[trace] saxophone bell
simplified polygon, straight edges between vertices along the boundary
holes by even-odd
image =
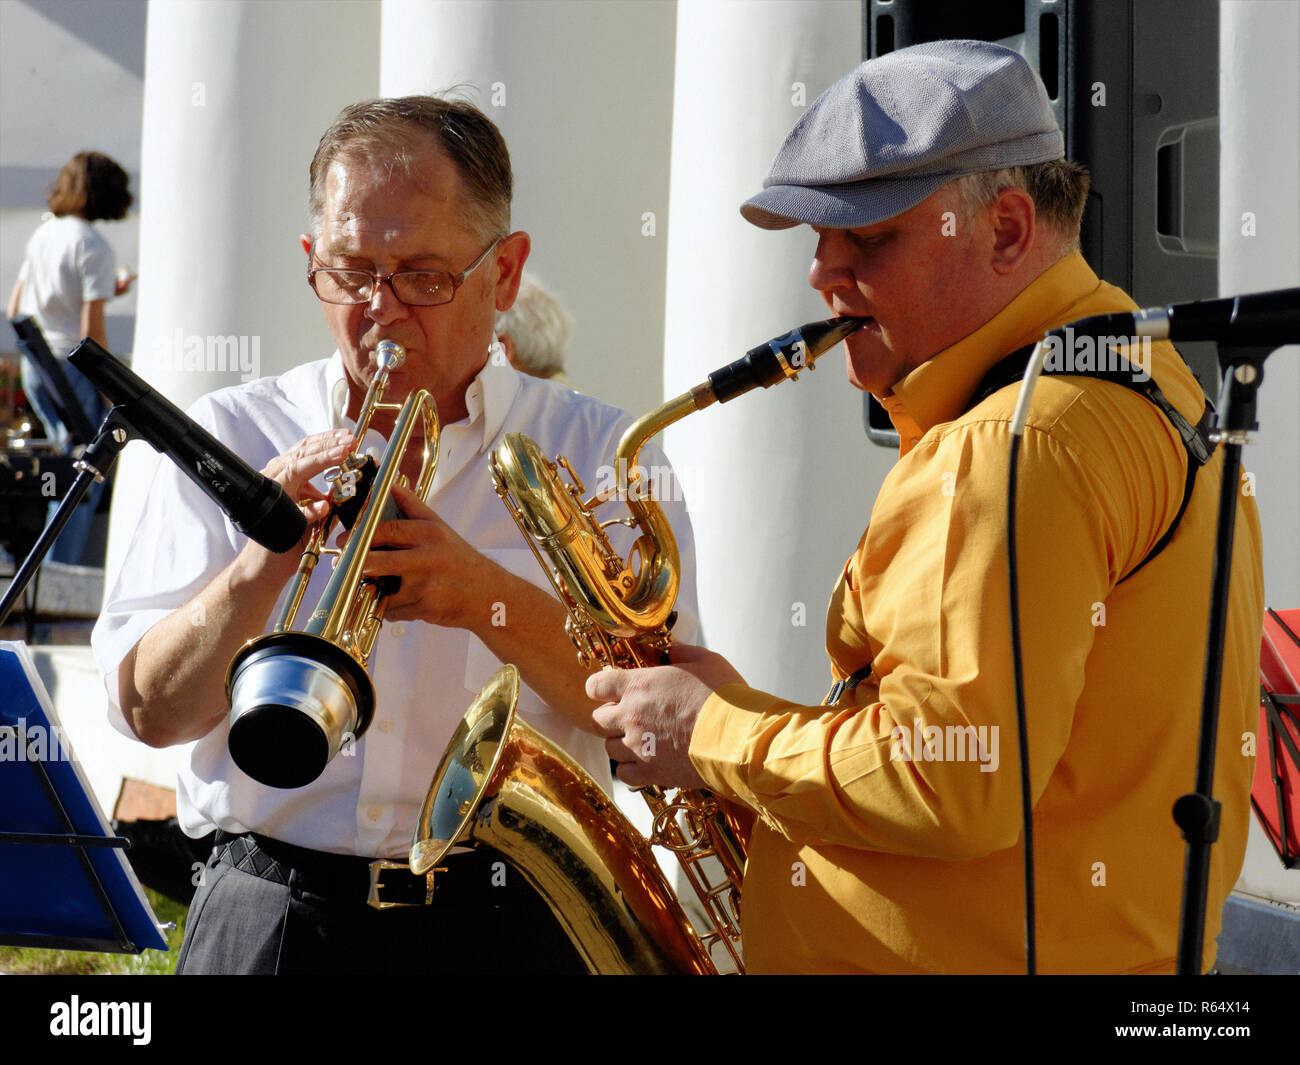
[[[540,894],[590,971],[597,973],[703,974],[715,971],[706,946],[691,926],[649,846],[583,768],[515,714],[520,680],[514,666],[506,665],[489,680],[466,713],[435,772],[419,817],[408,861],[417,875],[435,868],[455,845],[467,844],[500,854]]]

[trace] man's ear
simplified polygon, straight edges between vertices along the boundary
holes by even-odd
[[[495,309],[499,312],[506,311],[512,306],[516,299],[524,266],[531,249],[531,238],[526,232],[516,231],[500,241],[494,254],[498,269],[498,278],[495,291]]]
[[[1035,242],[1037,223],[1033,199],[1024,189],[1010,187],[1002,189],[991,208],[993,229],[992,266],[997,273],[1012,273],[1029,253]]]
[[[313,239],[310,234],[302,233],[304,234],[300,234],[300,243],[303,250],[306,254],[310,255],[312,249]]]

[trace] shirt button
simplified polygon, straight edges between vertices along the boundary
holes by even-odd
[[[399,639],[403,638],[406,632],[406,625],[404,622],[398,621],[391,626],[391,630],[393,637]]]
[[[377,805],[373,805],[367,808],[367,816],[370,821],[377,821],[382,816],[383,808]]]
[[[380,732],[387,734],[392,732],[394,726],[391,718],[384,717],[377,721],[376,726]]]

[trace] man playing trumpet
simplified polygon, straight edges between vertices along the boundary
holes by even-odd
[[[506,431],[522,431],[591,474],[612,455],[627,418],[612,406],[512,370],[493,336],[494,316],[513,303],[530,246],[528,234],[510,230],[511,169],[507,149],[496,126],[469,103],[411,96],[349,106],[323,137],[311,166],[310,233],[301,239],[309,277],[338,350],[331,358],[205,397],[191,415],[280,485],[318,521],[327,509],[320,476],[354,449],[352,434],[382,340],[403,346],[406,360],[389,378],[387,403],[420,387],[432,392],[442,426],[439,464],[426,502],[400,487],[393,493],[406,519],[382,523],[364,573],[400,578],[371,662],[377,708],[371,728],[304,788],[281,790],[258,784],[234,766],[227,747],[226,671],[240,646],[263,631],[299,560],[247,541],[169,465],[161,467],[93,638],[97,658],[108,679],[114,722],[154,747],[199,740],[178,788],[179,818],[187,833],[221,832],[192,907],[179,968],[182,972],[452,972],[580,970],[581,966],[544,905],[518,874],[475,854],[450,855],[430,895],[425,879],[375,862],[404,858],[429,778],[472,696],[502,661],[516,663],[528,688],[519,708],[599,779],[609,768],[590,721],[582,671],[564,632],[564,616],[491,486],[485,459]],[[695,632],[692,540],[682,504],[668,504],[687,567],[678,623]],[[320,565],[303,604],[306,618],[329,575]],[[381,410],[370,426],[385,435],[393,416]],[[413,449],[402,469],[414,482],[419,453]]]
[[[758,813],[744,881],[743,932],[749,972],[1023,972],[1021,809],[1008,616],[1005,500],[1013,387],[982,394],[979,383],[999,361],[1058,326],[1092,314],[1136,309],[1124,293],[1098,280],[1077,250],[1088,176],[1063,158],[1063,142],[1042,84],[1021,56],[993,44],[946,41],[909,48],[863,64],[817,99],[787,137],[760,192],[741,208],[747,220],[768,230],[808,224],[817,241],[808,280],[836,314],[869,318],[845,343],[849,383],[881,398],[902,438],[901,455],[877,496],[869,525],[832,594],[826,636],[836,686],[825,706],[808,706],[751,689],[722,656],[679,646],[669,667],[593,674],[586,690],[605,704],[594,714],[626,783],[707,786]],[[1143,396],[1089,376],[1056,376],[1039,381],[1019,469],[1019,574],[1035,832],[1038,966],[1044,972],[1171,972],[1177,939],[1183,846],[1168,811],[1192,782],[1221,454],[1200,469],[1186,512],[1179,516],[1189,458],[1169,419]],[[1252,764],[1240,737],[1254,728],[1262,594],[1259,521],[1251,498],[1240,500],[1223,677],[1216,791],[1224,806],[1210,877],[1209,944],[1244,854]],[[1192,427],[1205,406],[1200,387],[1168,343],[1154,344],[1151,374]]]

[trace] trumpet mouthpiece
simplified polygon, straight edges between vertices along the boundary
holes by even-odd
[[[375,350],[377,366],[381,370],[400,367],[405,358],[405,350],[403,346],[393,340],[381,340]]]

